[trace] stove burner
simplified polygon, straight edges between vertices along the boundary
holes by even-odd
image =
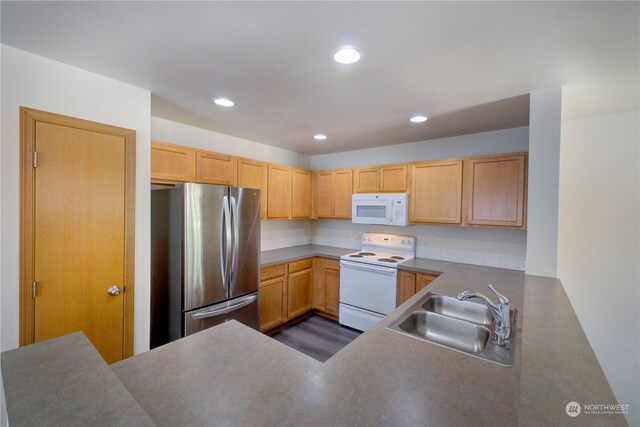
[[[393,259],[398,260],[403,260],[406,258],[399,256],[392,256],[389,258]]]
[[[364,256],[357,254],[353,254],[355,255],[349,255],[349,257],[356,258],[361,258]]]
[[[361,252],[356,255],[365,256],[374,256],[377,254],[370,252]]]
[[[397,261],[396,259],[386,258],[379,258],[378,261],[382,262],[397,263]]]

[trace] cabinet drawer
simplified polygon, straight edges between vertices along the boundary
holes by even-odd
[[[260,280],[263,282],[279,277],[286,275],[286,264],[282,264],[275,266],[261,269],[261,276]]]
[[[289,274],[308,269],[312,268],[312,258],[307,258],[309,259],[305,259],[289,263],[288,268]]]

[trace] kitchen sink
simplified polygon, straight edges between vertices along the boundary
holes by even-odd
[[[444,295],[432,294],[422,305],[423,310],[430,312],[483,325],[489,325],[493,323],[493,317],[491,312],[486,305],[474,302],[465,301],[461,301],[456,298]]]
[[[456,298],[441,294],[428,292],[393,322],[387,326],[387,329],[401,334],[508,367],[513,366],[515,351],[517,309],[509,308],[511,326],[511,334],[504,346],[497,345],[494,341],[496,326],[491,311],[483,304],[470,301],[461,301]]]

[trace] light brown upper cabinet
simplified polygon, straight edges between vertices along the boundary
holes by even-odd
[[[410,222],[421,223],[462,224],[462,218],[463,160],[459,159],[431,161],[412,163],[411,168],[410,215]]]
[[[237,158],[237,183],[238,187],[261,189],[261,219],[267,219],[267,199],[268,165],[267,163],[244,158]]]
[[[291,192],[292,196],[291,207],[291,219],[307,219],[311,217],[311,171],[296,168],[292,168],[292,187]]]
[[[378,167],[374,167],[370,168],[355,168],[353,171],[354,175],[353,182],[353,193],[374,193],[379,191],[380,171]]]
[[[354,177],[353,180],[353,193],[359,193],[392,192],[407,192],[407,182],[408,164],[395,164],[393,165],[385,165],[367,168],[357,168],[353,170]]]
[[[202,151],[196,151],[196,182],[214,184],[235,186],[237,182],[236,173],[237,175],[237,165],[235,156],[218,153]]]
[[[195,150],[182,146],[165,143],[158,141],[151,141],[151,181],[155,183],[195,182]]]
[[[408,164],[398,164],[396,165],[386,165],[380,167],[380,192],[407,192],[407,180]]]
[[[468,217],[466,222],[470,225],[481,226],[499,226],[513,228],[525,228],[526,222],[526,187],[527,165],[527,153],[512,154],[477,157],[467,159],[466,184]]]
[[[274,164],[268,165],[267,218],[270,219],[289,219],[291,216],[291,207],[292,167]]]
[[[314,217],[319,218],[328,218],[349,219],[351,218],[353,174],[353,169],[338,169],[336,170],[329,170],[317,171],[314,178],[315,182],[315,200],[314,205],[315,213]]]

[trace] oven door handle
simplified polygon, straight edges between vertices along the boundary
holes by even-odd
[[[397,275],[397,268],[379,266],[368,264],[349,261],[341,260],[341,265],[347,268],[351,268],[366,271],[372,271],[379,272],[384,274],[393,275]]]

